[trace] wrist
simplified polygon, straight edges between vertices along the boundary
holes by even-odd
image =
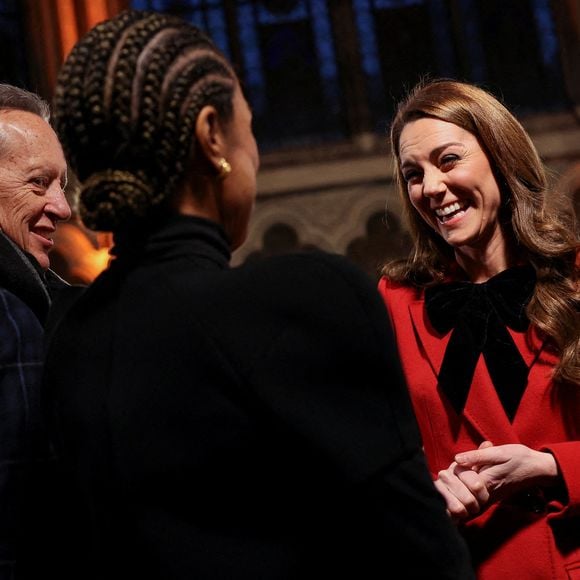
[[[555,457],[548,451],[537,451],[538,464],[536,485],[543,487],[550,487],[556,485],[560,482],[561,478],[560,472]]]

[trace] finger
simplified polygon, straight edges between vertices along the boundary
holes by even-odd
[[[454,463],[449,469],[439,472],[438,481],[447,488],[450,495],[454,496],[456,500],[462,504],[463,508],[459,508],[454,501],[448,501],[448,506],[451,512],[461,514],[465,511],[470,515],[474,515],[480,512],[480,507],[478,499],[458,476],[457,472],[465,471]]]
[[[486,506],[490,498],[490,493],[485,483],[485,481],[476,471],[470,470],[465,470],[458,473],[457,476],[461,481],[469,490],[476,500],[480,511]]]
[[[459,465],[465,468],[484,465],[482,464],[491,463],[491,457],[494,452],[493,445],[489,446],[481,447],[476,450],[468,451],[457,454],[454,458],[454,461]]]
[[[493,443],[487,440],[485,440],[479,445],[478,450],[480,450],[488,448],[493,447]],[[479,471],[480,467],[481,466],[475,465],[474,465],[470,468],[475,471]]]
[[[477,450],[468,451],[457,454],[454,459],[459,465],[466,465],[469,463],[477,463],[481,461],[481,459],[484,454],[478,453],[478,451],[490,448],[494,446],[492,442],[488,440],[484,440],[478,447]]]
[[[441,480],[436,480],[434,483],[435,487],[446,502],[447,512],[449,514],[453,521],[458,521],[466,519],[469,517],[469,513],[465,506],[459,501],[455,495],[451,493],[445,484]]]

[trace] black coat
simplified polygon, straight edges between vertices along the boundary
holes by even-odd
[[[59,474],[41,412],[41,384],[44,353],[44,326],[72,301],[73,288],[51,271],[43,271],[34,257],[26,252],[0,231],[0,580],[37,580],[43,577],[50,577],[54,568],[58,545],[52,542],[61,513],[52,507],[59,504]]]
[[[140,244],[121,246],[111,267],[96,280],[62,322],[49,351],[46,380],[53,396],[63,458],[78,484],[83,503],[78,512],[90,525],[74,531],[90,549],[79,578],[197,579],[205,580],[393,577],[393,569],[402,565],[404,578],[470,578],[466,552],[429,477],[383,303],[371,280],[341,257],[315,253],[262,260],[237,268],[228,268],[229,250],[222,231],[209,221],[175,216]]]

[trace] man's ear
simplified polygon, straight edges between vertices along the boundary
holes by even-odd
[[[225,136],[222,123],[220,121],[218,113],[214,106],[206,105],[201,110],[197,117],[195,125],[195,133],[197,146],[197,150],[205,160],[208,166],[212,167],[216,174],[218,173],[219,161],[226,156],[226,149]],[[204,159],[200,159],[199,162],[203,163]]]

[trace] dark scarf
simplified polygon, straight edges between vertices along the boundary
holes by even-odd
[[[428,288],[425,293],[425,302],[428,316],[433,326],[439,333],[444,334],[454,329],[447,346],[438,378],[438,386],[447,396],[458,413],[462,412],[466,402],[477,362],[482,352],[495,388],[508,417],[512,421],[526,387],[529,370],[506,327],[522,332],[527,329],[529,322],[524,310],[534,291],[536,278],[534,269],[530,266],[519,266],[501,272],[484,283],[456,282],[443,284]]]
[[[45,321],[50,305],[50,297],[45,274],[34,257],[24,251],[2,232],[0,232],[0,286],[17,296],[33,311],[41,323]]]

